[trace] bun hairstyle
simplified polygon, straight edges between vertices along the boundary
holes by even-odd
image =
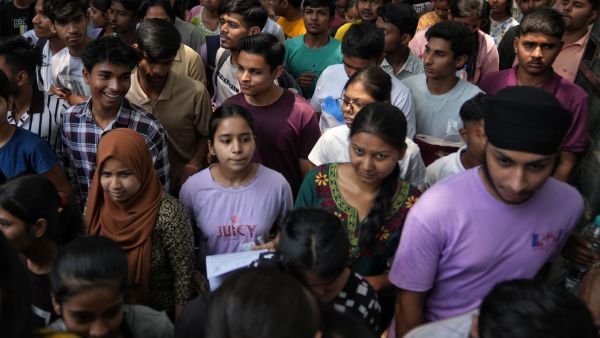
[[[353,121],[350,131],[350,137],[359,133],[369,133],[377,136],[389,145],[399,150],[403,150],[407,147],[405,142],[407,130],[407,122],[404,113],[396,107],[388,103],[375,102],[367,105],[360,110]],[[374,204],[369,213],[366,221],[360,230],[359,244],[368,247],[372,245],[376,237],[379,227],[384,223],[386,214],[389,210],[392,199],[397,188],[397,183],[400,172],[399,164],[397,162],[394,169],[384,180],[381,185]]]
[[[49,179],[42,175],[26,175],[11,179],[0,187],[0,207],[6,210],[29,226],[33,225],[40,219],[45,219],[47,223],[47,228],[45,236],[54,241],[60,246],[81,235],[83,231],[81,216],[77,207],[69,203],[60,210],[61,206],[61,201],[60,196],[55,186]]]
[[[344,92],[348,87],[350,85],[356,83],[361,83],[368,94],[377,102],[391,102],[391,97],[392,85],[391,78],[380,66],[372,66],[355,72],[349,79],[344,87]]]
[[[449,5],[449,9],[451,14],[454,18],[459,17],[470,17],[475,16],[481,19],[484,13],[484,0],[450,0]],[[472,33],[473,39],[473,48],[467,63],[467,78],[470,82],[475,75],[477,64],[477,58],[480,45],[478,31]]]

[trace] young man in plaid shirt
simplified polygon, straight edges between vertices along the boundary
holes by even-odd
[[[141,108],[130,103],[125,97],[130,87],[132,70],[141,59],[141,55],[134,49],[115,37],[101,37],[87,46],[82,56],[84,67],[84,78],[91,90],[91,97],[86,102],[70,107],[63,118],[62,131],[63,146],[62,153],[65,169],[73,185],[75,199],[83,206],[86,200],[91,180],[95,170],[97,145],[103,133],[116,128],[131,128],[143,136],[152,156],[155,170],[162,183],[164,190],[168,192],[170,168],[167,153],[166,134],[160,122],[152,115]]]

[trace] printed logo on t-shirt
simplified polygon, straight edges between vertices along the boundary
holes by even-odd
[[[550,249],[555,247],[556,245],[562,238],[564,232],[563,228],[559,230],[550,232],[540,233],[533,233],[532,236],[531,246],[535,251],[546,250]]]
[[[450,119],[447,121],[446,134],[449,134],[447,135],[459,133],[459,121],[451,119]]]
[[[13,28],[26,29],[27,27],[27,18],[13,18]],[[22,28],[23,27],[25,28]]]
[[[238,88],[232,83],[223,75],[220,72],[217,73],[217,78],[224,84],[229,87],[230,90],[236,93],[240,93],[240,89]]]
[[[73,94],[83,96],[91,96],[91,92],[88,85],[85,84],[83,76],[77,76],[66,74],[61,74],[57,75],[58,83],[57,87],[62,87],[67,89]]]
[[[231,224],[219,225],[217,231],[217,238],[224,238],[231,237],[235,238],[238,237],[245,237],[254,238],[255,231],[258,224],[238,224],[239,220],[240,220],[238,215],[232,215],[230,218]]]

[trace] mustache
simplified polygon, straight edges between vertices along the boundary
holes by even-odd
[[[166,79],[166,76],[154,75],[147,75],[147,79],[153,81],[159,80],[163,80]]]

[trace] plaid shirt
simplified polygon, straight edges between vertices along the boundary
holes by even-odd
[[[168,160],[166,134],[160,122],[152,115],[141,108],[132,104],[128,100],[124,99],[114,121],[103,129],[96,123],[92,115],[91,106],[91,98],[87,102],[70,107],[63,116],[62,131],[62,158],[67,175],[73,186],[75,199],[83,207],[86,201],[89,190],[96,166],[97,145],[103,133],[116,128],[131,128],[143,136],[150,150],[156,172],[163,185],[163,190],[168,191],[169,186],[170,168]]]

